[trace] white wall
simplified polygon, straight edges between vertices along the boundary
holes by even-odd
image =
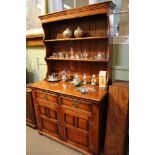
[[[44,59],[45,57],[45,47],[43,46],[38,46],[34,47],[27,47],[26,53],[27,61],[27,79],[29,83],[34,82],[41,80],[43,80],[45,77],[47,70],[46,63]]]

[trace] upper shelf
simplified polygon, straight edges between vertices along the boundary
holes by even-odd
[[[90,37],[76,38],[71,38],[57,39],[52,39],[44,40],[45,44],[47,42],[52,42],[63,41],[67,41],[80,40],[91,40],[95,39],[93,40],[98,39],[108,39],[107,35],[106,37]]]

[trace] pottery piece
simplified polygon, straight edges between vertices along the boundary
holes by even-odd
[[[84,34],[83,30],[79,27],[74,31],[74,35],[76,38],[80,38],[84,36]]]
[[[71,38],[73,34],[73,32],[68,28],[66,28],[66,29],[63,33],[64,38]]]

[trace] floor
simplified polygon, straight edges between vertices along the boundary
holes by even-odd
[[[37,131],[27,126],[26,129],[26,155],[83,155],[83,154],[77,151],[65,146],[65,145],[59,143],[45,136],[41,136]],[[103,155],[102,151],[101,150],[100,155]],[[129,155],[129,152],[127,151],[126,155]],[[127,149],[128,151],[128,148]]]
[[[83,154],[61,144],[57,142],[52,140],[45,136],[40,136],[42,135],[38,134],[37,130],[35,130],[29,127],[26,127],[26,155],[83,155]]]

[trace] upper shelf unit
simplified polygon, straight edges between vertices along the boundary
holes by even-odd
[[[111,1],[106,1],[106,2],[67,10],[63,11],[42,16],[38,17],[41,19],[42,25],[44,32],[44,37],[43,41],[45,45],[46,50],[46,54],[45,58],[47,65],[47,72],[46,77],[52,73],[57,73],[63,70],[69,71],[71,75],[77,74],[80,75],[92,76],[94,74],[98,77],[100,71],[107,71],[107,79],[109,79],[111,70],[110,63],[111,65],[111,27],[110,16],[115,6]],[[76,35],[74,35],[75,29],[76,31],[79,26],[85,34],[80,38],[76,38]],[[72,38],[64,38],[63,33],[67,28],[72,31]],[[85,54],[88,55],[87,59],[83,59]],[[70,59],[75,58],[77,59]],[[99,58],[102,57],[102,59]]]

